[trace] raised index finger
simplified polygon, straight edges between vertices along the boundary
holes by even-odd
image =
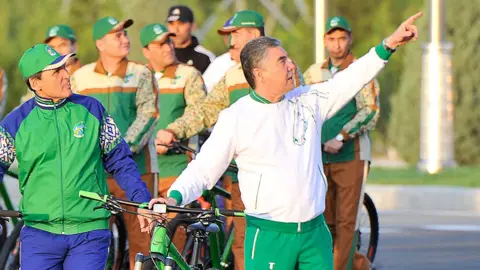
[[[414,15],[413,15],[406,20],[406,23],[409,24],[413,24],[416,19],[420,18],[423,14],[423,12],[419,12],[417,13]]]

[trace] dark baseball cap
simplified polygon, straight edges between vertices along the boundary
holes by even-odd
[[[172,22],[177,21],[194,23],[194,16],[192,11],[189,7],[181,5],[178,5],[170,7],[168,11],[167,22]]]

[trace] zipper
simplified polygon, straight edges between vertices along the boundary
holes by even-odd
[[[62,159],[61,144],[60,137],[60,133],[57,116],[57,106],[58,105],[54,104],[54,112],[56,128],[57,132],[58,142],[59,151],[60,161],[60,180],[61,186],[62,206],[62,234],[65,234],[64,225],[64,203],[63,184],[63,178]]]
[[[262,173],[260,176],[259,182],[257,187],[257,191],[255,201],[255,209],[257,209],[257,205],[258,199],[260,188],[262,177]]]

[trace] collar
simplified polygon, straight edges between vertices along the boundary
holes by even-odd
[[[164,68],[163,70],[159,71],[155,71],[150,62],[147,66],[153,74],[160,73],[162,74],[162,77],[170,78],[171,79],[175,79],[176,75],[176,71],[180,62],[176,61],[174,63]]]
[[[350,64],[352,64],[355,59],[355,58],[351,52],[347,55],[347,56],[343,62],[339,67],[339,70],[343,70],[347,68]],[[321,69],[326,69],[330,70],[331,64],[331,59],[330,57],[326,59],[322,65]]]
[[[250,91],[250,94],[249,94],[252,99],[260,103],[265,104],[272,104],[272,102],[271,102],[267,99],[258,94],[256,91]],[[283,96],[279,102],[284,100],[285,96]]]
[[[62,99],[55,103],[52,99],[41,97],[36,94],[36,91],[35,94],[35,98],[34,96],[35,102],[40,108],[47,109],[51,110],[56,108],[57,109],[64,106],[66,103],[67,99]]]
[[[199,43],[198,39],[194,36],[191,37],[191,42],[187,47],[183,48],[175,48],[175,50],[191,50],[198,46],[199,44]]]
[[[127,58],[123,58],[125,59],[121,60],[120,64],[116,71],[112,74],[110,75],[115,76],[122,78],[125,78],[128,64],[128,62]],[[94,70],[94,72],[104,75],[108,76],[109,75],[107,71],[104,68],[101,62],[100,58],[99,58],[96,63]]]
[[[77,58],[75,58],[73,63],[68,66],[67,69],[68,69],[70,74],[72,74],[82,66],[82,64],[81,64],[79,59]]]

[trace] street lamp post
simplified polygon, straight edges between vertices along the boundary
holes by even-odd
[[[456,166],[454,159],[453,114],[452,70],[451,53],[453,44],[445,40],[445,17],[444,0],[430,0],[430,11],[429,26],[430,38],[429,42],[423,45],[422,70],[421,119],[420,156],[420,160],[417,165],[418,169],[429,173],[434,174],[442,170],[443,168]]]
[[[325,28],[325,23],[327,19],[327,0],[315,0],[315,61],[318,63],[325,59],[325,54],[324,39],[323,39]]]

